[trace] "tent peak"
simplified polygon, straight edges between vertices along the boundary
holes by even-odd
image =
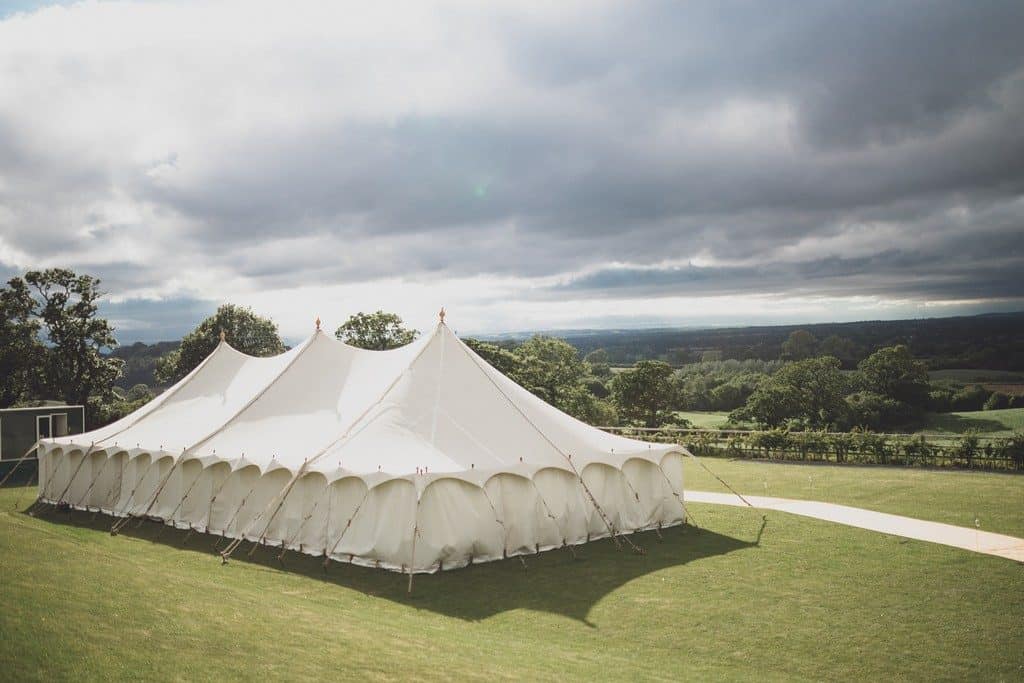
[[[443,305],[438,314],[440,324],[444,324],[445,322],[446,311]]]
[[[315,320],[315,330],[320,332],[321,328],[321,320],[319,316],[317,316]]]

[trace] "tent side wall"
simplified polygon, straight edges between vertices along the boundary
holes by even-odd
[[[48,481],[39,483],[43,502],[67,504],[79,510],[99,510],[116,517],[145,516],[179,528],[189,528],[357,564],[399,571],[429,572],[579,544],[611,535],[605,520],[612,524],[615,534],[681,524],[687,518],[680,498],[683,482],[682,454],[670,451],[659,463],[638,459],[627,460],[621,468],[601,464],[585,467],[581,480],[566,470],[544,467],[531,476],[499,472],[480,485],[453,476],[434,479],[418,491],[414,478],[398,477],[371,485],[354,474],[329,482],[322,473],[311,472],[299,477],[288,490],[293,474],[282,467],[263,473],[254,464],[233,469],[225,461],[206,463],[196,459],[178,460],[167,454],[110,449],[90,452],[76,446],[46,445],[40,460]],[[590,497],[596,500],[604,515],[598,512]]]

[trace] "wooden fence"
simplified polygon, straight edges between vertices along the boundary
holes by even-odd
[[[681,444],[696,455],[757,459],[961,468],[1012,471],[1024,471],[1024,437],[1018,434],[1012,437],[986,437],[974,434],[959,435],[937,434],[886,434],[867,432],[790,432],[783,430],[767,430],[763,431],[625,427],[600,427],[605,431],[647,441]]]

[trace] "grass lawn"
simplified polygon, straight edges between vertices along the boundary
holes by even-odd
[[[963,433],[970,429],[974,429],[991,436],[1011,436],[1015,430],[1024,430],[1024,407],[998,410],[957,412],[953,413],[933,413],[926,416],[924,424],[920,427],[919,431],[929,433]]]
[[[212,538],[193,536],[183,548],[184,534],[149,523],[115,538],[108,535],[110,519],[52,512],[35,519],[14,508],[19,489],[0,490],[0,669],[7,679],[336,679],[359,676],[374,679],[817,679],[1018,679],[1024,675],[1024,571],[1020,565],[1001,559],[772,512],[758,541],[761,514],[745,509],[693,505],[694,516],[703,528],[672,528],[660,543],[653,533],[638,535],[645,557],[617,551],[607,540],[581,547],[578,561],[562,550],[527,559],[526,571],[516,559],[417,578],[414,596],[406,596],[404,576],[334,564],[325,575],[315,559],[290,556],[283,571],[264,548],[253,561],[244,561],[247,543],[227,567],[211,552]],[[812,497],[959,523],[977,512],[985,529],[1024,536],[1024,478],[1008,475],[708,460],[706,464],[743,491],[798,497]],[[691,464],[687,487],[716,490],[716,482]]]

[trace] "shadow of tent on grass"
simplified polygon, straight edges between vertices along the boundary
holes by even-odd
[[[479,620],[508,610],[532,609],[566,616],[588,624],[587,615],[600,600],[631,580],[662,569],[757,546],[762,532],[750,542],[687,525],[664,529],[660,540],[654,531],[636,533],[630,538],[647,552],[643,555],[633,554],[626,543],[620,551],[609,538],[575,547],[576,559],[567,548],[544,552],[537,555],[480,564],[433,574],[416,574],[413,594],[407,594],[408,575],[332,561],[325,572],[321,559],[289,551],[281,564],[277,559],[281,549],[260,547],[249,557],[252,544],[246,542],[231,556],[231,561],[222,571],[229,572],[235,562],[258,565],[272,571],[286,571],[413,607],[465,620]],[[123,528],[120,534],[169,546],[180,552],[197,552],[209,555],[209,562],[221,563],[214,548],[221,537],[183,531],[155,522],[132,522]],[[36,514],[48,521],[108,532],[112,522],[110,517],[77,511],[58,511],[49,506]]]

